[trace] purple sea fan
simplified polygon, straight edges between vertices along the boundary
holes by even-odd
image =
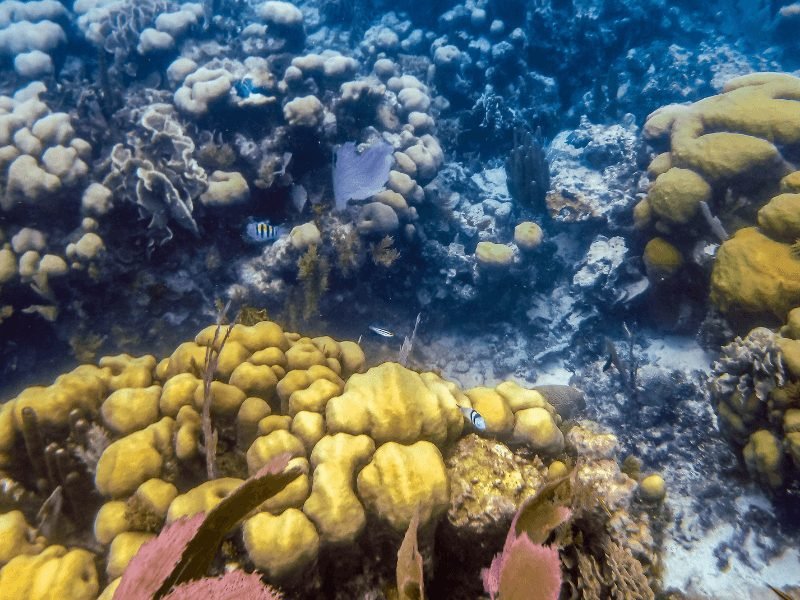
[[[507,544],[502,553],[494,558],[489,569],[484,569],[481,573],[485,591],[489,593],[492,600],[499,598],[503,600],[558,600],[562,581],[560,560],[558,550],[551,547],[535,544],[527,535],[523,534]]]
[[[335,210],[340,211],[345,209],[349,200],[363,200],[381,191],[388,179],[389,172],[393,163],[393,146],[385,141],[381,140],[366,148],[360,155],[357,151],[356,144],[352,142],[348,142],[339,147],[336,151],[333,164],[333,181],[335,204]]]
[[[236,570],[227,573],[221,577],[215,578],[206,578],[185,583],[180,585],[164,596],[162,600],[195,600],[202,599],[225,600],[280,600],[284,597],[272,588],[263,584],[260,577],[257,573],[248,574],[243,571]]]
[[[183,557],[187,545],[197,534],[205,519],[205,514],[201,512],[191,517],[184,517],[164,527],[157,537],[145,543],[130,562],[114,595],[114,599],[135,600],[151,600],[160,589]]]

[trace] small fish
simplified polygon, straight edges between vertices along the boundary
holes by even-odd
[[[281,225],[272,225],[269,221],[257,220],[251,218],[246,221],[242,237],[246,242],[259,244],[262,243],[270,243],[275,241],[283,236],[287,233],[287,228]]]
[[[235,82],[233,86],[236,93],[240,98],[245,99],[249,98],[253,94],[264,94],[265,90],[257,86],[251,76],[247,75]]]
[[[476,430],[481,431],[486,431],[486,424],[484,419],[475,409],[463,406],[459,406],[459,408],[464,416],[465,416]]]
[[[391,338],[395,337],[395,334],[387,329],[374,325],[369,325],[368,329],[379,336],[387,338]]]

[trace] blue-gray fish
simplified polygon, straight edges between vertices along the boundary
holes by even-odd
[[[287,228],[281,225],[272,225],[269,221],[261,220],[256,220],[251,218],[246,221],[242,237],[246,242],[258,244],[269,243],[276,241],[287,233]]]
[[[385,328],[374,325],[368,325],[368,329],[379,336],[387,338],[391,338],[396,337],[394,333]]]
[[[469,421],[476,430],[481,431],[486,431],[486,424],[484,419],[475,409],[468,407],[463,406],[459,406],[462,413]]]

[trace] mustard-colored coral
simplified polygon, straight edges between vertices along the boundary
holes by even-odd
[[[369,461],[375,450],[375,443],[371,438],[365,435],[354,436],[342,433],[323,437],[312,450],[310,462],[313,468],[313,477],[311,494],[303,506],[303,511],[315,524],[323,542],[328,543],[353,542],[366,526],[366,511],[354,491],[353,482],[355,473]]]
[[[53,545],[34,555],[19,555],[8,562],[0,571],[0,588],[4,597],[19,600],[49,600],[55,598],[62,600],[95,600],[99,591],[99,584],[93,556],[89,551],[81,549],[67,550],[64,546]]]
[[[319,550],[320,540],[313,523],[299,510],[290,508],[278,516],[262,512],[246,520],[242,526],[244,544],[250,559],[257,568],[265,572],[268,577],[281,580],[298,574],[308,567],[316,558]]]
[[[124,435],[144,428],[159,420],[159,401],[162,391],[160,386],[155,385],[143,388],[120,388],[113,392],[103,403],[101,407],[101,413],[105,424],[112,432]]]
[[[390,441],[410,443],[420,440],[428,440],[440,445],[457,438],[463,426],[463,418],[454,396],[443,387],[435,385],[439,377],[430,376],[426,378],[396,363],[386,363],[370,369],[365,373],[352,375],[346,384],[342,395],[328,400],[326,408],[326,422],[329,433],[346,432],[354,435],[367,434],[378,444]]]
[[[477,244],[475,255],[479,265],[486,268],[504,269],[508,267],[512,264],[514,257],[514,249],[509,245],[486,241],[482,241]]]
[[[800,304],[800,262],[792,257],[789,245],[772,240],[754,228],[742,228],[721,246],[714,264],[711,280],[711,301],[723,312],[738,310],[751,313],[771,313],[784,320],[789,310]]]
[[[688,223],[697,213],[701,201],[708,201],[712,193],[711,187],[702,176],[691,170],[673,167],[656,178],[648,193],[647,199],[650,207],[655,215],[669,223],[678,224]]]
[[[95,478],[96,487],[101,494],[112,497],[127,496],[146,480],[160,476],[165,459],[173,453],[171,447],[175,421],[168,417],[164,417],[158,422],[111,443],[102,454],[98,463]]]
[[[770,431],[762,429],[753,433],[743,450],[744,459],[748,469],[752,476],[773,489],[779,489],[783,483],[783,451],[779,439]]]
[[[660,237],[655,237],[647,243],[644,250],[643,259],[648,277],[652,281],[657,282],[665,280],[671,277],[680,269],[683,264],[683,257],[680,251],[672,244]]]
[[[399,534],[407,530],[416,510],[418,509],[420,528],[434,522],[447,510],[449,499],[449,482],[442,456],[437,448],[430,442],[420,441],[410,445],[387,442],[378,448],[369,464],[358,474],[357,485],[358,493],[367,508],[386,522]]]

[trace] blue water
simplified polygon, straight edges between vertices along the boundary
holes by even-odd
[[[31,385],[46,385],[75,366],[122,353],[163,357],[217,318],[226,302],[229,317],[246,308],[262,309],[286,331],[360,342],[370,366],[397,359],[420,314],[408,365],[436,372],[465,389],[513,380],[523,385],[573,385],[586,395],[579,419],[590,419],[619,437],[618,459],[636,455],[644,472],[663,472],[669,491],[663,510],[652,516],[659,565],[652,568],[658,598],[773,598],[769,585],[800,598],[800,468],[787,440],[780,448],[781,483],[772,486],[745,464],[743,449],[750,433],[763,426],[783,439],[782,416],[763,411],[744,439],[730,434],[706,383],[723,346],[759,325],[778,331],[788,313],[717,307],[708,297],[719,239],[699,211],[679,225],[654,218],[644,227],[633,211],[653,186],[652,159],[670,148],[669,136],[647,137],[644,124],[655,110],[671,104],[688,105],[723,92],[729,80],[760,71],[800,76],[797,3],[732,0],[702,3],[655,0],[434,0],[424,3],[353,0],[301,0],[296,2],[135,0],[2,1],[0,9],[0,401],[11,400]],[[779,191],[780,176],[798,169],[800,142],[775,140],[783,171],[744,173],[714,184],[707,200],[728,234],[756,224],[756,212]],[[318,567],[319,589],[283,581],[287,597],[384,597],[398,540],[361,542],[377,562],[336,575]],[[429,598],[483,598],[477,573],[461,573],[446,549],[425,551]],[[676,270],[660,274],[643,259],[647,242],[663,235],[683,256]],[[349,143],[379,149],[380,161],[359,160],[336,150]],[[531,241],[514,228],[532,221],[541,237]],[[29,489],[27,515],[47,496]],[[755,360],[749,354],[736,376],[746,379]],[[705,122],[705,133],[726,131],[725,122]],[[24,444],[17,438],[14,460],[24,462]],[[248,224],[262,224],[265,235],[248,235]],[[78,526],[91,538],[89,517]],[[100,568],[101,591],[110,580]]]

